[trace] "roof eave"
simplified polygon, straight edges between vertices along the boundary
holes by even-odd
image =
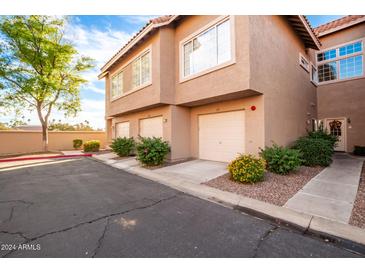
[[[298,17],[302,23],[314,44],[313,46],[314,49],[319,50],[321,46],[321,45],[317,37],[312,29],[308,23],[306,18],[302,15],[298,15]]]
[[[151,22],[150,24],[146,26],[146,28],[142,31],[135,37],[119,52],[113,57],[101,68],[101,72],[103,72],[97,77],[101,77],[98,79],[102,79],[107,74],[104,74],[115,62],[125,54],[139,42],[144,37],[154,29],[156,29],[165,25],[168,25],[178,17],[178,15],[176,15],[171,17],[168,21],[156,24]]]

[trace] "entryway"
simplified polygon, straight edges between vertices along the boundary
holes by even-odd
[[[346,151],[346,118],[328,118],[326,119],[325,120],[325,126],[328,132],[333,135],[338,137],[338,141],[335,148],[335,151]]]

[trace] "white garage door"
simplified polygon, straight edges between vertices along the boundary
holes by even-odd
[[[158,116],[160,117],[149,118],[140,120],[140,135],[143,137],[163,137],[163,129],[162,116]]]
[[[240,153],[244,153],[245,141],[245,115],[244,111],[233,111],[231,112],[227,112],[214,114],[200,115],[199,118],[199,158],[204,159],[218,161],[228,162],[234,159]]]
[[[120,123],[117,123],[115,127],[116,129],[116,138],[120,137],[121,138],[125,137],[129,138],[129,122],[124,122]]]

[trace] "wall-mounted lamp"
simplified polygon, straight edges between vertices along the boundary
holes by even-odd
[[[167,123],[167,118],[164,118],[163,121],[165,123]]]
[[[351,129],[352,127],[351,123],[351,119],[349,118],[347,118],[348,128]]]

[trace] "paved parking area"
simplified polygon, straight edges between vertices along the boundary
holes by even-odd
[[[26,166],[11,170],[0,170],[0,241],[1,245],[0,256],[9,257],[357,257],[362,256],[340,246],[310,236],[222,206],[187,195],[162,185],[103,164],[91,159],[79,158],[80,159],[57,160],[38,166]]]

